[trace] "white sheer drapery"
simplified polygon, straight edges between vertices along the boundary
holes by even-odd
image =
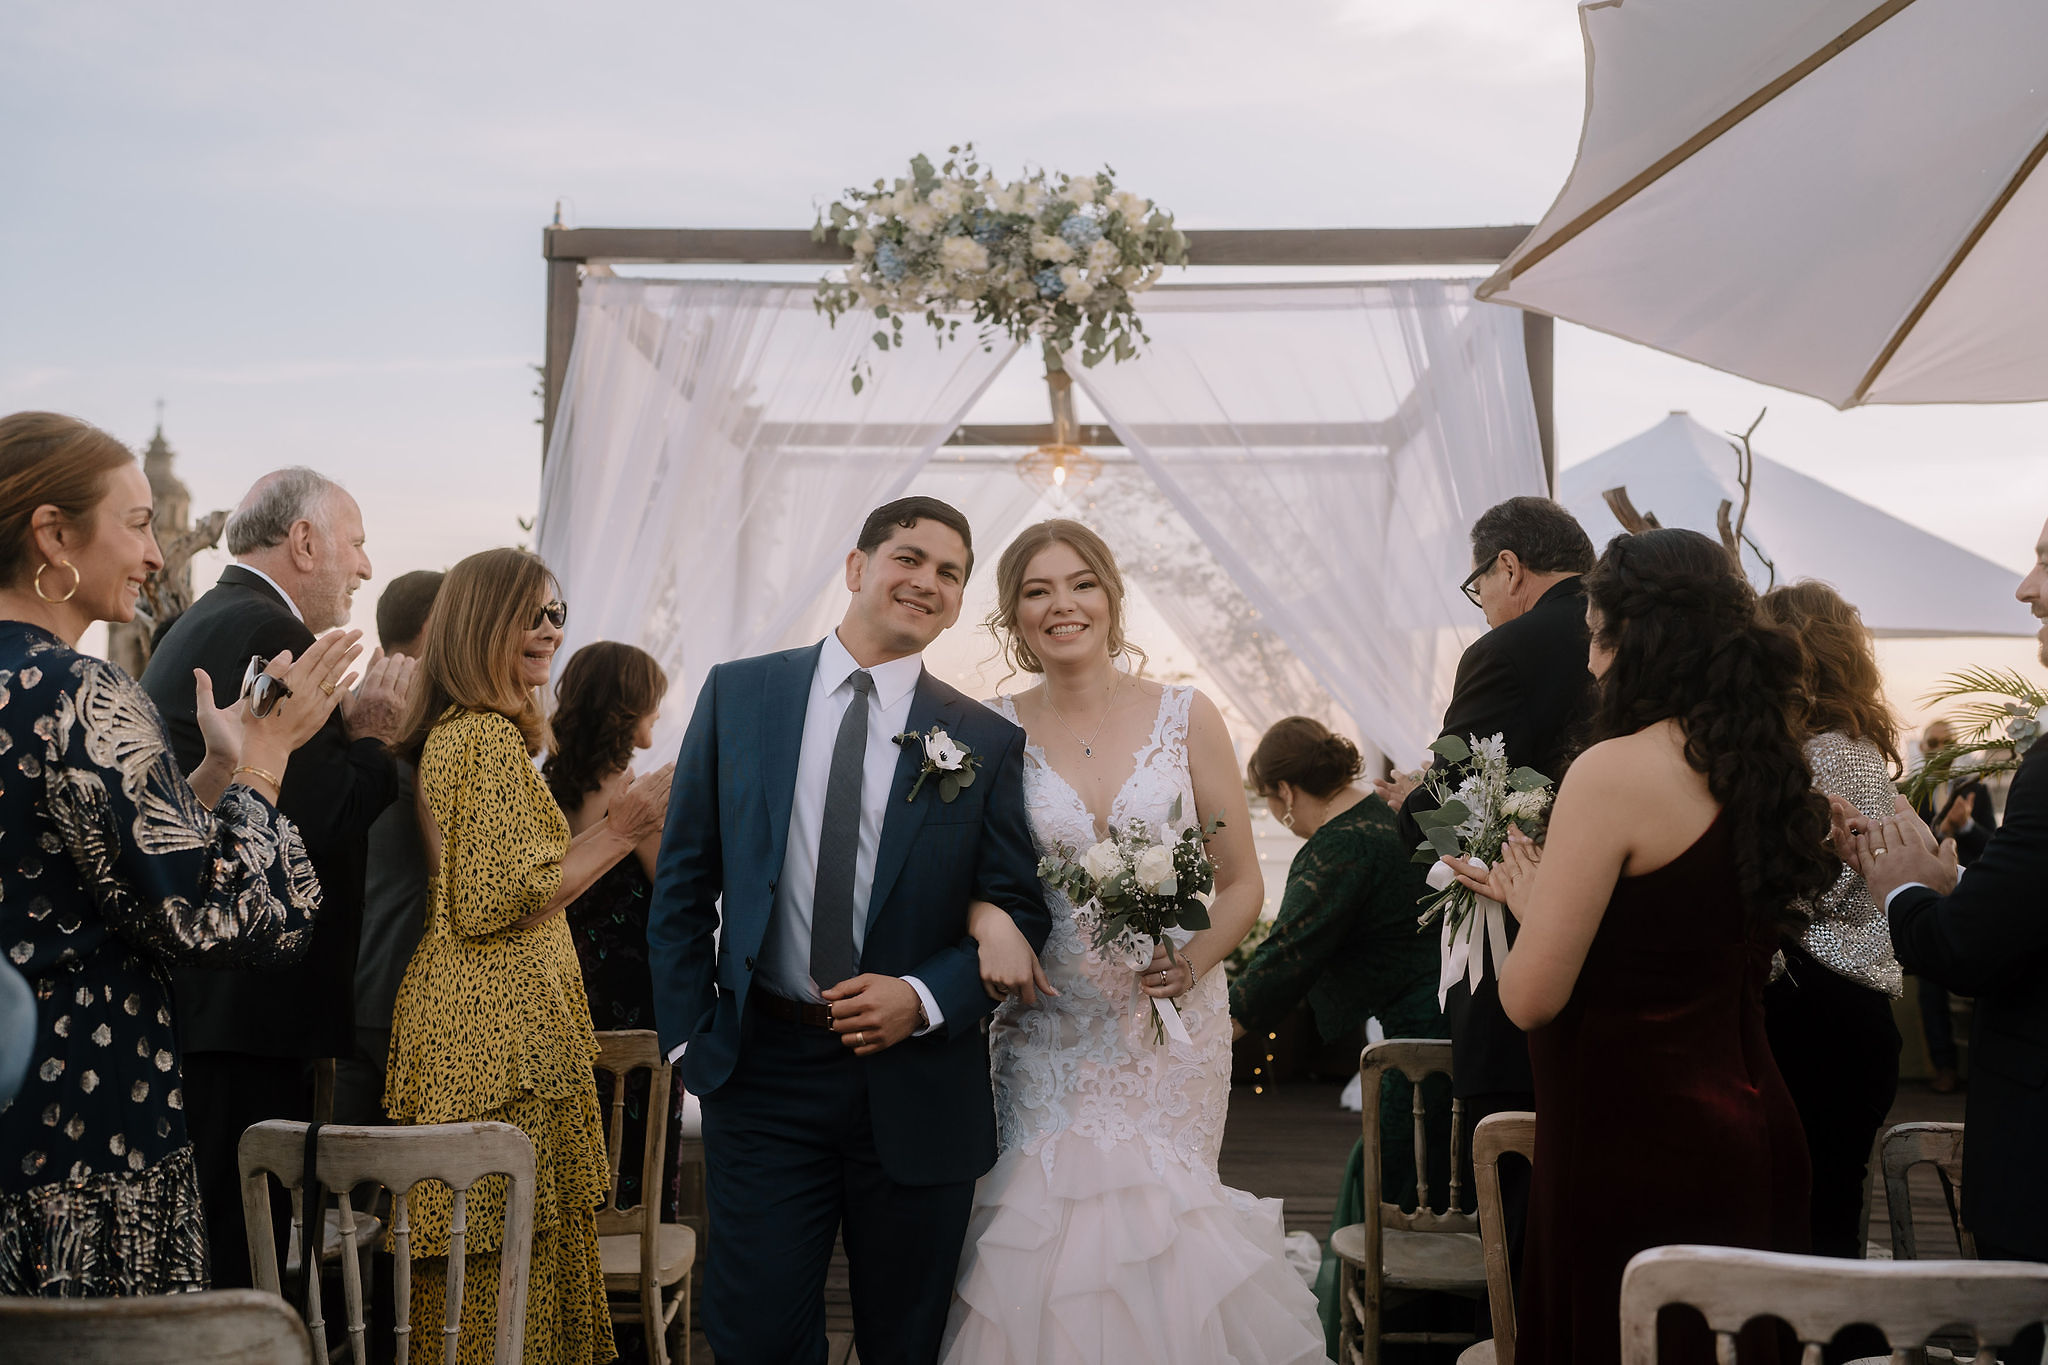
[[[1365,738],[1403,763],[1418,762],[1436,733],[1460,652],[1484,627],[1457,587],[1470,569],[1469,528],[1481,510],[1510,496],[1546,491],[1518,313],[1472,301],[1472,281],[1425,280],[1332,285],[1161,288],[1142,301],[1149,343],[1136,361],[1074,371],[1076,379],[1248,601],[1248,616],[1219,611],[1197,594],[1175,609],[1171,584],[1145,578],[1145,587],[1225,685],[1252,691],[1267,667],[1253,634],[1271,631],[1351,716]]]
[[[660,660],[672,682],[655,751],[674,751],[704,675],[716,663],[791,645],[823,633],[813,618],[868,510],[901,494],[1010,357],[1012,348],[959,343],[940,348],[921,335],[876,361],[871,380],[858,396],[850,391],[850,368],[873,343],[857,319],[836,329],[815,313],[811,285],[590,277],[580,285],[577,334],[544,472],[536,546],[560,579],[572,609],[561,658],[594,639],[616,639],[639,645]]]

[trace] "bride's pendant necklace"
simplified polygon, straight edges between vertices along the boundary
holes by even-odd
[[[1110,687],[1103,714],[1091,735],[1084,739],[1067,723],[1053,700],[1052,691],[1048,683],[1046,690],[1046,698],[1048,706],[1067,733],[1083,748],[1084,758],[1092,756],[1092,745],[1106,723],[1115,696],[1124,676],[1121,671],[1117,671]]]

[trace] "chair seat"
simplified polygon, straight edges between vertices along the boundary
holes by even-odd
[[[1457,1358],[1457,1365],[1494,1365],[1495,1357],[1495,1344],[1493,1340],[1487,1339],[1476,1343],[1462,1351]]]
[[[1427,1233],[1385,1228],[1382,1232],[1382,1282],[1389,1287],[1467,1293],[1483,1293],[1486,1284],[1481,1239],[1473,1233]],[[1330,1236],[1331,1250],[1347,1262],[1362,1267],[1365,1263],[1365,1226],[1361,1223],[1340,1228]]]
[[[691,1228],[678,1224],[662,1223],[657,1228],[655,1282],[665,1286],[675,1282],[691,1271],[696,1255],[696,1234]],[[641,1239],[638,1234],[621,1234],[600,1237],[600,1261],[608,1291],[637,1289],[640,1281],[640,1259]]]

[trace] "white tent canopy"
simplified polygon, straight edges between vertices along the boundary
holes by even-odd
[[[1744,536],[1744,565],[1759,588],[1810,578],[1826,581],[1858,607],[1872,632],[1886,637],[2032,636],[2039,625],[2013,597],[2015,572],[1902,521],[1819,481],[1757,454]],[[1600,547],[1623,529],[1601,496],[1607,488],[1625,487],[1637,512],[1656,516],[1661,525],[1685,527],[1716,537],[1716,513],[1723,498],[1741,504],[1733,444],[1680,411],[1650,429],[1558,475],[1558,495]]]
[[[1835,404],[2022,401],[2048,398],[2048,277],[2037,260],[2048,231],[2048,4],[2033,0],[1585,0],[1579,11],[1587,50],[1586,112],[1575,167],[1547,215],[1480,291],[1480,297],[1543,312]]]
[[[1309,709],[1320,691],[1372,745],[1413,762],[1436,732],[1460,652],[1483,625],[1456,587],[1469,565],[1468,526],[1491,502],[1544,487],[1519,316],[1474,303],[1469,280],[1161,289],[1144,301],[1150,344],[1135,360],[1080,376],[1129,451],[1071,511],[1094,526],[1252,724]],[[930,492],[960,506],[975,528],[981,573],[1036,499],[1007,461],[932,460],[1011,354],[1007,341],[988,353],[965,338],[940,350],[922,338],[874,359],[874,382],[854,397],[846,381],[867,329],[828,326],[803,286],[591,276],[580,283],[578,325],[545,471],[537,541],[573,606],[563,653],[602,638],[638,643],[661,662],[673,681],[655,743],[674,747],[707,670],[717,662],[817,640],[844,601],[839,566],[868,510],[906,492]]]

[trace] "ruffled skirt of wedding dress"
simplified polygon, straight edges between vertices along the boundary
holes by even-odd
[[[1280,1200],[1256,1198],[1173,1161],[1155,1172],[1142,1141],[1103,1147],[1070,1136],[1060,1146],[1050,1175],[1037,1153],[1007,1152],[979,1183],[942,1352],[946,1365],[1201,1365],[1225,1362],[1258,1365],[1326,1361],[1315,1298],[1285,1258]]]

